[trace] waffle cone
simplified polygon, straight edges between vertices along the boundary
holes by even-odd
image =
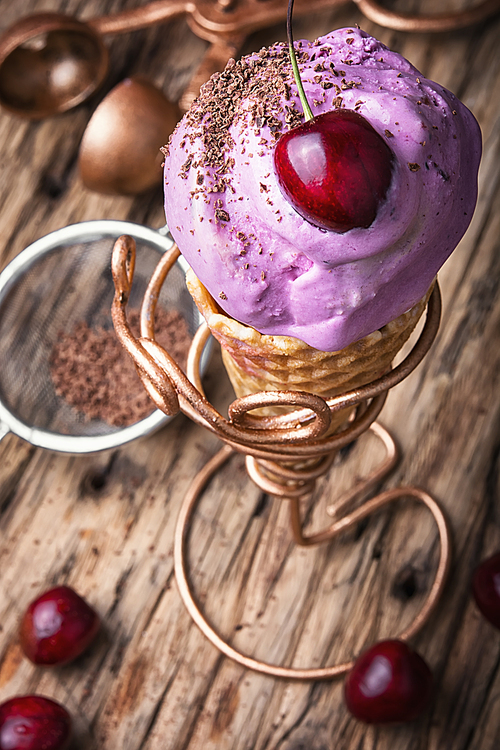
[[[199,310],[204,317],[212,333],[221,345],[223,361],[237,397],[266,390],[293,390],[309,392],[328,398],[369,383],[388,371],[396,355],[408,339],[425,309],[430,292],[408,311],[375,332],[337,352],[325,352],[315,349],[294,337],[266,335],[227,316],[190,269],[186,277],[188,288]],[[333,414],[334,421],[330,429],[336,430],[349,419],[350,408]],[[280,408],[259,409],[256,413],[277,414]]]

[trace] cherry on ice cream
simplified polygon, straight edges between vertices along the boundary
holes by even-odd
[[[276,146],[274,158],[276,172],[283,191],[299,214],[316,226],[343,233],[356,227],[368,227],[375,219],[379,205],[384,201],[391,181],[392,171],[392,152],[386,143],[365,118],[355,112],[347,110],[333,110],[306,122],[282,135]]]
[[[318,227],[339,232],[345,232],[356,227],[369,227],[375,219],[379,206],[384,200],[391,181],[393,156],[391,150],[383,139],[365,118],[355,111],[336,109],[314,117],[303,86],[293,40],[292,25],[293,0],[289,0],[287,16],[287,34],[290,57],[295,81],[304,112],[305,122],[291,129],[279,139],[274,151],[274,167],[282,191],[300,215]],[[320,64],[318,70],[324,70],[324,65]]]
[[[41,665],[57,665],[71,661],[79,656],[89,645],[94,638],[100,626],[100,618],[90,605],[72,589],[66,586],[60,586],[45,592],[31,603],[24,614],[20,628],[20,638],[23,651],[32,662]]]

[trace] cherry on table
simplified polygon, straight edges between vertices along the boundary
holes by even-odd
[[[297,212],[312,224],[328,230],[344,232],[356,227],[368,227],[373,223],[380,205],[385,199],[392,179],[393,163],[393,153],[383,138],[364,117],[354,111],[343,109],[324,113],[283,134],[275,145],[274,164],[280,187]]]
[[[89,645],[94,638],[100,626],[99,616],[87,602],[68,586],[59,586],[45,592],[29,605],[21,621],[20,632],[21,646],[26,656],[34,663],[40,665],[57,665],[71,661],[79,656]]]
[[[486,619],[496,627],[500,629],[500,551],[478,565],[473,575],[472,588],[475,600],[480,611]]]
[[[347,708],[354,717],[368,724],[400,723],[414,720],[424,711],[431,697],[433,681],[432,673],[424,660],[402,640],[386,640],[376,644],[359,656],[345,682],[344,691]]]
[[[0,705],[0,750],[67,750],[71,735],[71,717],[65,708],[53,700],[37,695],[15,696]]]

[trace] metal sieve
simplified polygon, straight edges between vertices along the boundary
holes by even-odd
[[[161,255],[175,244],[166,228],[157,231],[131,222],[104,220],[78,223],[48,234],[26,248],[0,273],[0,440],[11,432],[36,446],[67,453],[88,453],[113,448],[153,432],[172,418],[158,410],[128,427],[115,427],[100,419],[89,419],[57,395],[50,373],[51,354],[61,332],[68,333],[83,321],[92,329],[98,327],[113,330],[111,316],[114,287],[111,271],[111,256],[114,243],[120,235],[129,234],[138,245],[134,285],[129,307],[140,308],[148,283]],[[179,257],[160,294],[159,305],[166,310],[175,309],[184,317],[192,336],[202,321],[183,280],[188,265]],[[209,352],[206,348],[202,361],[202,372],[207,367]],[[123,393],[124,400],[131,397],[129,393]]]

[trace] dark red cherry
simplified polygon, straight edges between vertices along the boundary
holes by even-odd
[[[500,629],[500,552],[482,562],[476,569],[473,576],[472,586],[474,598],[481,613],[496,627]]]
[[[64,707],[52,700],[38,695],[17,696],[0,705],[0,750],[65,750],[69,745],[71,733],[71,717]]]
[[[312,224],[322,228],[339,232],[344,232],[356,227],[368,227],[375,220],[379,206],[385,199],[392,177],[393,152],[366,119],[356,112],[342,109],[325,113],[283,134],[276,144],[274,155],[275,169],[282,191],[300,215]]]
[[[79,656],[88,646],[95,636],[100,626],[99,616],[74,590],[66,586],[59,586],[44,593],[31,603],[25,613],[20,626],[20,640],[23,651],[32,662],[39,665],[56,665],[71,661]]]
[[[359,656],[346,679],[344,689],[347,708],[357,719],[370,724],[397,723],[412,721],[423,712],[431,697],[433,681],[432,673],[423,659],[404,642],[397,640],[389,640],[379,642]]]

